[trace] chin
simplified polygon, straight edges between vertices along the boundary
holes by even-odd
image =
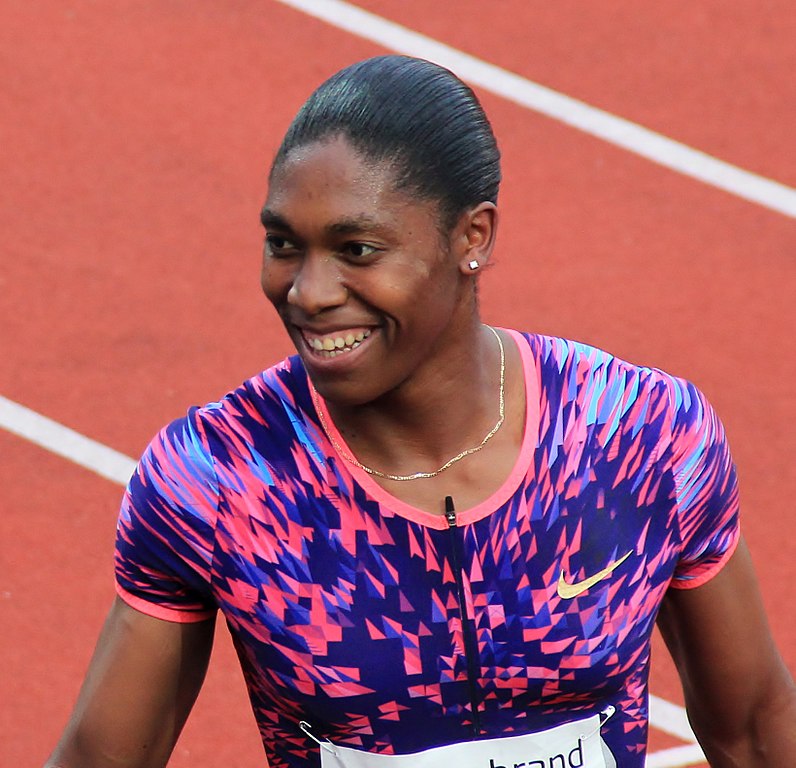
[[[324,377],[311,377],[312,383],[318,393],[326,402],[343,407],[354,407],[364,405],[375,400],[378,396],[371,387],[358,386],[352,382],[334,381]]]

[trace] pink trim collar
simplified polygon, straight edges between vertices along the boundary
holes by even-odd
[[[526,414],[524,432],[521,448],[513,467],[503,484],[484,501],[475,506],[457,513],[459,524],[471,524],[487,516],[509,499],[532,469],[532,455],[536,446],[539,421],[539,394],[536,367],[527,339],[520,333],[511,329],[504,329],[514,340],[521,354],[525,381],[526,401]],[[344,467],[369,496],[378,501],[385,515],[395,514],[416,523],[435,529],[442,530],[448,527],[444,516],[430,513],[407,504],[386,491],[368,474],[344,459],[329,441],[328,450],[339,459],[339,467]],[[346,451],[350,449],[331,419],[325,402],[309,381],[316,407],[321,408],[331,435]]]

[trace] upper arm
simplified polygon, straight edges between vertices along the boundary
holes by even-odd
[[[176,623],[153,618],[137,611],[117,598],[104,625],[77,702],[63,736],[49,762],[50,766],[85,768],[112,766],[122,768],[152,768],[165,765],[203,681],[213,640],[214,620],[189,623]]]
[[[719,573],[708,582],[694,589],[669,590],[659,615],[659,626],[682,679],[689,716],[703,747],[714,765],[758,765],[752,761],[765,752],[769,755],[760,765],[780,765],[772,761],[770,751],[775,745],[790,766],[796,758],[796,695],[793,684],[773,641],[767,622],[748,551],[742,539],[736,551]]]

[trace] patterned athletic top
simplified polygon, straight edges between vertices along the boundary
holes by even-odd
[[[643,768],[647,734],[647,685],[651,632],[666,589],[698,587],[720,570],[739,539],[736,477],[720,422],[695,386],[657,370],[634,366],[588,346],[566,340],[511,332],[522,352],[527,396],[525,435],[518,461],[501,488],[477,507],[458,511],[454,520],[417,510],[399,501],[339,456],[320,427],[301,360],[294,356],[256,376],[218,402],[195,410],[164,429],[150,444],[125,494],[118,527],[117,580],[120,596],[139,611],[170,621],[200,621],[221,610],[233,635],[271,768],[320,764],[317,746],[298,727],[308,720],[316,736],[367,751],[402,754],[459,741],[537,731],[615,706],[618,711],[603,726],[603,737],[621,768]]]

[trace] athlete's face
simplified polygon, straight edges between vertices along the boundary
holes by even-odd
[[[418,200],[396,188],[393,173],[388,165],[375,165],[359,154],[346,140],[338,138],[294,149],[273,174],[262,217],[266,232],[262,276],[263,291],[278,311],[318,391],[330,400],[349,405],[365,403],[401,385],[426,361],[432,348],[455,331],[457,312],[468,280],[462,278],[461,261],[455,252],[456,230],[447,238],[440,234],[437,203]]]

